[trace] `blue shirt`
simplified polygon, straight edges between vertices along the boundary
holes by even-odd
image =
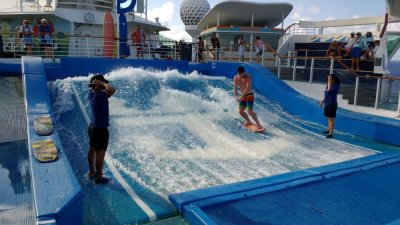
[[[42,42],[48,42],[51,37],[50,38],[51,29],[50,25],[47,25],[45,26],[41,24],[40,23],[38,28],[39,34],[39,41]],[[41,32],[45,32],[46,34],[43,35]]]
[[[96,128],[107,128],[109,125],[109,105],[108,98],[105,92],[106,91],[93,92],[95,91],[90,91],[88,97],[89,102],[92,113],[91,123],[90,125]]]
[[[324,105],[327,106],[336,106],[336,108],[338,104],[337,101],[337,95],[339,91],[340,85],[339,83],[333,83],[331,89],[332,90],[327,90],[328,87],[326,87],[324,95]]]

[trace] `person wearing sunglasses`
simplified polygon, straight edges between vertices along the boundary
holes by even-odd
[[[51,58],[52,56],[52,39],[51,35],[52,33],[52,29],[46,19],[42,19],[38,29],[39,33],[39,41],[41,49],[45,48],[45,52],[46,58]]]
[[[27,55],[32,55],[33,39],[33,30],[31,26],[30,27],[30,22],[27,20],[23,20],[23,26],[22,24],[18,32],[18,34],[19,38],[23,38],[24,43],[27,49]]]

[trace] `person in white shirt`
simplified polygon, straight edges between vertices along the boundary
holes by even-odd
[[[262,54],[263,54],[264,47],[264,43],[263,42],[258,35],[256,38],[255,48],[256,50],[256,59],[257,63],[260,63]]]
[[[348,39],[348,40],[347,44],[344,46],[344,50],[345,54],[344,53],[344,58],[349,58],[352,48],[356,40],[355,34],[353,31]]]
[[[24,20],[19,30],[18,35],[21,38],[23,38],[24,43],[27,48],[27,55],[32,55],[33,41],[33,30],[31,26],[30,27],[30,23],[28,20]]]
[[[239,60],[240,62],[244,62],[245,46],[245,40],[243,39],[243,35],[240,35],[240,37],[237,43],[238,45],[238,50]]]

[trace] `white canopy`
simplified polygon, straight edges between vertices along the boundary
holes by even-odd
[[[202,19],[196,27],[200,30],[205,30],[205,29],[217,26],[245,26],[266,27],[273,28],[280,24],[289,14],[294,7],[289,3],[260,3],[256,2],[234,1],[230,0],[219,3],[208,12]]]

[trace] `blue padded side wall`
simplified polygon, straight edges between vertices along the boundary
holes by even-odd
[[[54,118],[52,113],[47,84],[47,79],[41,58],[37,57],[23,57],[22,60],[23,83],[27,116],[27,126],[29,150],[31,165],[33,188],[37,217],[38,221],[42,218],[55,218],[58,224],[82,224],[83,220],[83,215],[82,190],[74,174],[70,164],[65,154],[64,154],[62,145],[56,130],[52,135],[45,137],[37,135],[34,130],[34,119],[45,114],[50,114],[51,118]],[[57,147],[59,155],[56,161],[48,163],[40,163],[34,156],[32,144],[35,140],[41,140],[48,138],[52,139]]]

